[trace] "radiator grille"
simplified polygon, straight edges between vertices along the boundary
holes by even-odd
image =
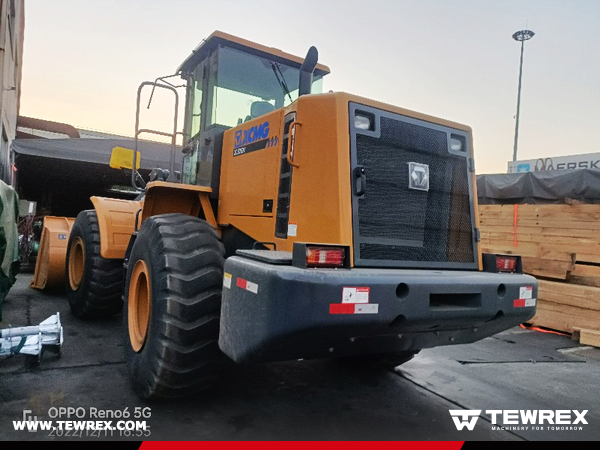
[[[355,264],[359,266],[380,265],[392,265],[396,261],[401,266],[421,266],[425,263],[439,263],[443,266],[454,263],[473,263],[475,259],[473,245],[473,231],[469,189],[469,177],[467,153],[463,156],[450,153],[448,149],[449,134],[452,130],[387,113],[378,115],[378,132],[364,132],[352,128],[353,149],[356,164],[365,168],[366,176],[366,192],[362,197],[354,197]],[[409,161],[427,165],[429,169],[429,191],[409,189]]]

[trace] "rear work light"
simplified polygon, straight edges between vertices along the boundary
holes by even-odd
[[[483,265],[483,270],[487,272],[516,273],[522,273],[522,262],[520,256],[499,254],[489,254],[485,253],[482,255]]]
[[[306,268],[344,268],[349,267],[346,257],[347,253],[347,247],[339,246],[333,246],[313,244],[294,243],[293,254],[293,265],[297,267]]]

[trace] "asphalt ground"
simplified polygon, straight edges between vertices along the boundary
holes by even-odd
[[[130,386],[122,349],[122,315],[104,321],[84,322],[71,315],[64,293],[44,293],[29,288],[30,274],[21,274],[3,303],[4,318],[0,327],[35,325],[59,311],[64,331],[64,342],[60,356],[46,352],[38,365],[33,358],[21,355],[0,359],[0,440],[314,440],[385,440],[389,441],[424,440],[509,440],[600,440],[600,349],[581,346],[568,337],[515,328],[474,344],[450,346],[424,350],[411,361],[391,372],[368,366],[356,367],[333,360],[297,361],[228,368],[211,391],[181,399],[161,402],[147,402],[136,397]],[[14,421],[22,420],[24,410],[41,420],[100,420],[103,413],[114,424],[120,419],[146,421],[146,430],[129,431],[15,430]],[[576,410],[585,420],[574,425],[508,424],[522,411],[563,410],[563,419],[577,420]],[[449,410],[481,410],[473,430],[457,430]],[[78,414],[66,416],[69,407]],[[490,411],[508,411],[507,416]]]

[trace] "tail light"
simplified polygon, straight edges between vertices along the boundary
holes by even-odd
[[[349,267],[349,262],[346,258],[347,253],[347,247],[339,246],[329,246],[313,244],[294,243],[293,254],[293,265],[297,267],[306,268],[345,268]]]
[[[522,273],[522,262],[520,256],[499,254],[489,254],[485,253],[482,255],[483,265],[483,270],[487,272],[517,273]]]
[[[513,256],[497,255],[496,262],[496,270],[499,272],[515,272],[517,263],[517,257]]]
[[[308,246],[306,250],[306,259],[307,267],[344,267],[345,252],[343,248],[319,247]]]

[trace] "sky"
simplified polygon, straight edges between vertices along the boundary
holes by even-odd
[[[76,127],[130,136],[134,134],[136,91],[141,82],[172,74],[199,43],[216,29],[303,57],[312,44],[319,50],[319,60],[333,71],[324,80],[324,89],[347,92],[467,125],[473,129],[476,169],[478,173],[505,173],[513,152],[521,44],[510,37],[518,30],[531,29],[536,35],[525,43],[518,150],[519,160],[600,152],[600,0],[303,0],[299,1],[235,0],[25,0],[25,34],[20,115],[67,123]],[[173,100],[161,94],[142,118],[143,127],[172,131]]]

